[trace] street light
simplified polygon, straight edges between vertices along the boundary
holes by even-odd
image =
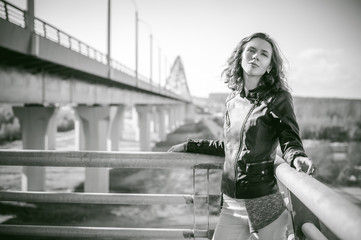
[[[133,3],[135,10],[135,70],[136,86],[138,86],[138,40],[138,24],[139,20],[138,13],[138,8],[135,0],[129,0]]]
[[[153,37],[151,28],[149,24],[143,20],[142,19],[138,19],[139,21],[140,22],[144,24],[144,25],[148,27],[149,33],[150,45],[149,43],[150,49],[150,74],[149,72],[150,76],[150,83],[152,86],[152,78],[153,62]]]

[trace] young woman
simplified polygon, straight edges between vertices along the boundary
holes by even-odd
[[[256,33],[241,40],[228,60],[228,64],[223,73],[228,87],[232,90],[227,99],[224,120],[224,140],[194,140],[190,139],[186,142],[172,147],[169,151],[178,152],[184,151],[189,152],[225,156],[221,185],[222,197],[222,211],[212,239],[217,240],[237,240],[256,239],[279,240],[285,238],[287,216],[283,199],[279,191],[274,174],[274,164],[278,142],[282,151],[284,160],[300,172],[302,165],[307,165],[307,173],[312,174],[315,169],[313,162],[306,156],[299,134],[299,129],[293,109],[293,101],[286,84],[283,62],[276,42],[264,33]]]

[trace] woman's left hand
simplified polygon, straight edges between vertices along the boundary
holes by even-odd
[[[313,162],[310,158],[306,157],[299,156],[294,159],[293,165],[295,166],[296,170],[300,172],[302,171],[307,173],[307,174],[312,176],[315,172],[316,168]],[[307,170],[303,170],[302,166],[307,166]]]

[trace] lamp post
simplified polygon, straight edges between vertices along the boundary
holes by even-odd
[[[136,86],[138,86],[138,55],[138,24],[139,20],[138,15],[138,11],[136,7],[135,18],[135,74],[136,82]],[[134,0],[133,2],[135,3]]]
[[[150,43],[149,41],[150,51],[150,70],[149,75],[150,83],[152,86],[152,81],[153,59],[153,36],[151,28],[149,24],[143,20],[142,19],[138,19],[139,21],[140,22],[144,24],[144,25],[148,27],[149,33],[149,37]]]
[[[108,76],[110,79],[111,75],[111,67],[110,63],[111,59],[110,55],[111,53],[111,0],[108,0],[108,14],[107,35],[107,56],[108,72]]]

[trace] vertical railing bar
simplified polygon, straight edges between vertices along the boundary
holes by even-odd
[[[8,5],[7,2],[4,2],[5,13],[5,17],[8,22],[9,20],[8,9]]]
[[[44,38],[47,38],[46,29],[46,24],[43,22],[42,21],[44,35]]]
[[[72,48],[71,38],[68,34],[67,37],[68,35],[69,47],[70,51]]]
[[[193,180],[192,186],[193,192],[193,230],[197,229],[196,228],[196,217],[195,219],[196,211],[195,195],[196,194],[195,183],[195,179],[196,175],[195,177],[196,170],[197,169],[193,168],[193,176],[192,180]]]
[[[209,169],[207,169],[207,201],[206,199],[207,203],[207,231],[209,231],[209,211],[210,213],[209,209],[210,210],[209,206],[210,202],[209,195],[210,197],[209,188]]]
[[[58,29],[56,29],[57,33],[57,43],[60,44],[61,44],[60,35],[60,30]]]

